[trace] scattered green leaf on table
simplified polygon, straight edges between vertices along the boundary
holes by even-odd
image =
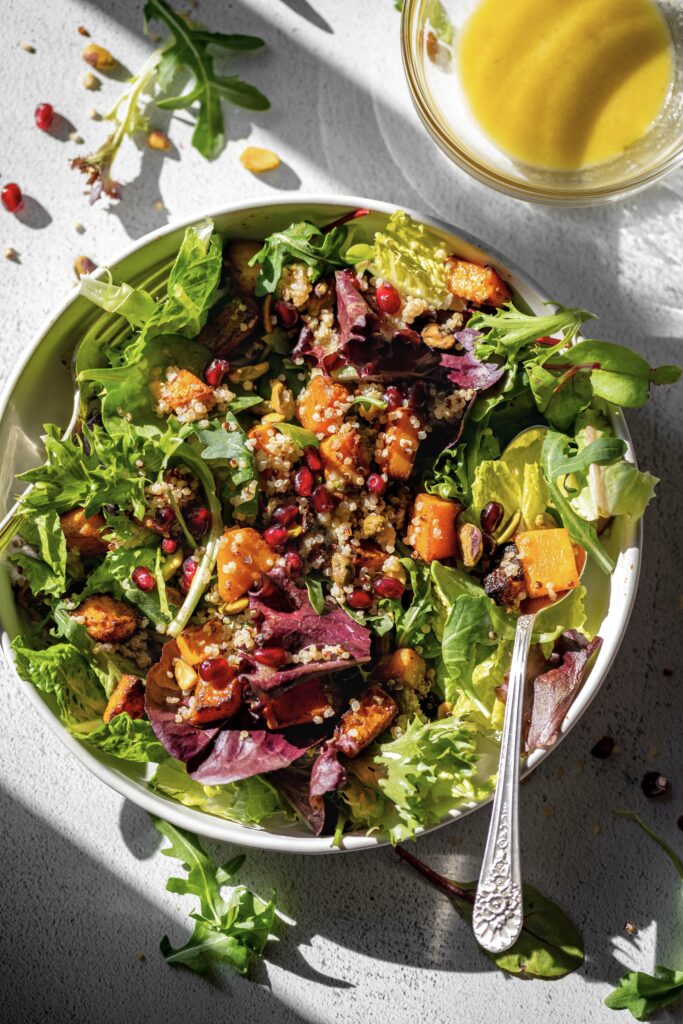
[[[671,861],[681,880],[683,880],[683,860],[670,845],[649,826],[643,821],[639,815],[632,811],[624,810],[618,810],[614,812],[617,815],[633,821],[661,848]]]
[[[634,1018],[639,1021],[647,1020],[654,1012],[665,1007],[683,996],[683,971],[677,971],[658,965],[655,969],[655,976],[642,972],[629,972],[620,979],[617,987],[604,1000],[606,1006],[615,1010],[628,1009]]]
[[[168,963],[181,964],[201,974],[207,973],[213,961],[229,964],[240,973],[245,974],[253,957],[261,955],[274,925],[276,904],[273,896],[267,903],[243,886],[236,887],[227,901],[221,894],[222,887],[231,882],[244,863],[244,855],[237,856],[223,866],[216,866],[205,852],[196,836],[159,819],[153,818],[156,828],[171,844],[162,850],[165,855],[180,860],[187,874],[186,878],[172,876],[167,883],[166,890],[182,895],[194,895],[199,899],[200,909],[191,913],[195,926],[189,940],[181,947],[173,948],[167,936],[161,940],[160,949]]]

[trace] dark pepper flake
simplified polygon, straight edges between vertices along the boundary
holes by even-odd
[[[681,815],[678,819],[677,823],[678,827],[682,832],[683,830],[683,815]]]
[[[645,796],[649,798],[655,798],[663,795],[669,790],[669,783],[668,778],[656,771],[645,773],[641,782],[641,788]]]
[[[591,750],[591,755],[598,759],[606,759],[610,757],[613,752],[615,745],[615,739],[609,736],[604,736],[599,740],[598,740]]]

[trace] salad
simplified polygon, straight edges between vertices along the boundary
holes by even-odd
[[[642,516],[657,481],[631,464],[611,427],[610,409],[643,405],[652,386],[677,380],[678,367],[653,367],[623,345],[578,338],[588,312],[556,305],[537,316],[526,309],[497,270],[458,257],[439,234],[399,211],[389,218],[361,210],[323,227],[303,220],[262,239],[222,238],[209,220],[188,228],[171,269],[135,286],[105,277],[82,279],[81,294],[104,311],[77,343],[75,369],[80,398],[80,420],[68,437],[46,426],[46,463],[20,477],[29,486],[3,539],[23,626],[13,645],[18,673],[50,697],[65,727],[83,743],[113,757],[149,766],[148,786],[184,804],[251,826],[297,817],[318,835],[370,829],[397,842],[492,791],[515,623],[521,607],[537,596],[550,597],[550,607],[538,616],[530,660],[524,751],[551,746],[600,643],[576,560],[585,553],[593,573],[612,573],[621,519]]]

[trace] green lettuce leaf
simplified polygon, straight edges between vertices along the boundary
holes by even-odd
[[[81,737],[88,744],[109,755],[120,759],[138,763],[160,762],[167,757],[166,752],[156,738],[149,721],[142,719],[132,719],[126,711],[117,715],[108,722],[102,722],[96,729]]]
[[[547,305],[556,305],[556,312],[544,315],[537,315],[523,312],[511,302],[505,304],[492,313],[476,311],[468,322],[468,327],[483,332],[484,336],[476,345],[476,356],[484,361],[494,354],[504,357],[510,363],[514,363],[524,355],[545,363],[550,355],[569,344],[577,337],[583,323],[595,315],[583,309],[566,307],[553,303]],[[555,347],[537,346],[529,352],[524,352],[540,338],[551,336],[559,333],[563,335]]]
[[[88,734],[101,722],[101,717],[106,705],[105,693],[86,657],[72,643],[57,643],[44,650],[35,650],[27,645],[23,637],[17,637],[12,644],[18,674],[42,692],[53,696],[56,700],[60,718],[72,733]]]
[[[195,808],[218,817],[248,825],[258,825],[277,813],[289,813],[288,807],[274,786],[263,776],[254,776],[237,782],[219,786],[205,786],[189,778],[185,764],[167,756],[158,766],[149,784],[152,789],[172,798],[186,806]]]
[[[267,903],[243,886],[234,889],[228,901],[222,897],[222,888],[231,881],[244,862],[244,856],[238,856],[218,868],[207,855],[196,836],[158,819],[154,819],[157,829],[171,844],[161,852],[181,862],[187,877],[170,877],[166,889],[179,895],[194,895],[199,901],[199,910],[192,913],[194,924],[192,935],[183,946],[174,949],[165,935],[159,947],[167,962],[174,965],[183,965],[204,975],[213,961],[226,963],[242,974],[246,973],[253,958],[261,955],[274,926],[276,907],[274,896]]]
[[[621,978],[616,989],[609,994],[604,1001],[605,1005],[614,1010],[627,1009],[636,1020],[641,1021],[648,1019],[655,1012],[669,1005],[683,996],[683,972],[656,965],[654,976],[643,972],[629,972]]]
[[[472,486],[472,502],[470,513],[472,521],[478,523],[481,512],[489,502],[495,501],[502,505],[504,514],[501,530],[505,530],[505,524],[519,511],[521,515],[520,529],[534,529],[536,517],[545,512],[550,500],[548,488],[541,469],[540,458],[545,432],[542,427],[509,444],[499,459],[482,461],[475,470]]]
[[[127,674],[138,675],[139,669],[134,662],[113,650],[109,650],[108,645],[96,644],[86,631],[85,627],[69,614],[70,609],[62,601],[54,601],[51,609],[55,625],[53,635],[65,640],[73,646],[87,663],[92,673],[96,676],[105,692],[106,696],[110,696],[122,675]]]
[[[105,270],[105,276],[96,279],[87,274],[79,282],[79,294],[106,311],[122,316],[135,328],[139,328],[149,321],[156,311],[156,301],[146,290],[133,287],[125,283],[114,284],[110,271]]]
[[[57,514],[53,508],[24,521],[21,532],[23,539],[33,546],[36,552],[35,557],[27,552],[10,550],[7,557],[22,569],[30,590],[35,595],[60,596],[66,588],[67,560],[66,540]]]
[[[421,298],[436,308],[449,308],[452,298],[447,286],[446,259],[443,240],[431,229],[415,221],[403,211],[397,210],[389,219],[383,232],[377,232],[372,245],[358,244],[351,246],[346,253],[347,261],[359,264],[366,264],[374,275],[388,281],[404,294]]]
[[[222,239],[214,230],[213,222],[207,218],[198,224],[187,228],[179,251],[169,276],[166,299],[158,305],[153,315],[145,324],[146,336],[165,335],[181,335],[186,338],[195,338],[205,324],[209,310],[214,301],[222,270]]]

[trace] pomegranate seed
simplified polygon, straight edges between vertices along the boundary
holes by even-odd
[[[189,511],[186,516],[186,521],[189,532],[196,538],[203,536],[209,529],[211,524],[211,514],[207,508],[200,506]]]
[[[272,515],[272,518],[274,522],[285,527],[289,527],[295,522],[298,517],[298,508],[294,505],[289,505],[285,506],[280,506],[275,509]]]
[[[165,528],[169,526],[173,523],[175,516],[173,509],[168,506],[163,506],[156,509],[154,516],[155,522],[161,527]]]
[[[277,668],[285,664],[289,659],[289,654],[283,647],[263,647],[254,649],[249,656],[258,663],[268,667]]]
[[[394,599],[398,599],[403,595],[405,588],[401,581],[392,577],[385,576],[376,578],[373,582],[373,590],[382,597]]]
[[[153,591],[156,587],[156,579],[150,570],[143,566],[138,566],[132,571],[131,578],[136,587],[142,591],[147,592]]]
[[[335,504],[332,496],[327,488],[323,485],[319,485],[312,493],[311,502],[315,510],[319,513],[326,513],[332,511]]]
[[[230,370],[230,363],[224,359],[217,358],[210,361],[207,365],[204,371],[204,378],[207,384],[214,388],[219,387]]]
[[[36,107],[34,116],[37,126],[44,131],[48,131],[53,123],[54,115],[54,110],[51,104],[47,103],[41,103]]]
[[[200,663],[198,672],[201,678],[215,687],[221,689],[227,686],[236,677],[237,673],[224,657],[207,658]]]
[[[165,554],[174,554],[178,547],[178,541],[173,538],[164,538],[161,543],[161,547]]]
[[[483,531],[489,534],[493,534],[500,524],[503,518],[504,512],[503,506],[496,502],[489,502],[483,509],[480,515],[480,524]]]
[[[0,197],[5,208],[10,212],[17,212],[22,208],[23,202],[23,198],[21,190],[16,183],[8,183],[2,190]]]
[[[308,468],[314,473],[320,473],[323,469],[323,463],[318,451],[314,446],[309,445],[304,448],[304,460]]]
[[[386,482],[380,474],[376,473],[371,473],[366,480],[366,484],[369,491],[377,495],[382,495],[386,489]]]
[[[286,552],[284,556],[285,566],[290,575],[295,576],[299,575],[303,569],[303,561],[298,552],[291,550]]]
[[[367,610],[372,604],[373,600],[371,595],[365,590],[358,588],[353,591],[347,598],[347,602],[353,609],[360,610]]]
[[[301,467],[294,476],[294,489],[297,495],[301,496],[308,497],[312,494],[314,486],[314,478],[312,472],[308,467]]]
[[[294,327],[298,320],[299,316],[298,311],[294,305],[283,300],[277,300],[274,305],[275,313],[282,327],[288,330]]]
[[[195,575],[198,565],[197,561],[193,557],[188,557],[183,561],[182,568],[183,576],[190,582],[192,581]]]
[[[282,546],[287,541],[289,534],[288,530],[285,526],[279,525],[273,525],[264,530],[262,537],[270,547],[276,549]]]
[[[401,306],[401,300],[399,292],[391,285],[387,283],[383,283],[376,289],[376,299],[379,309],[383,312],[389,314],[394,314],[398,312]]]
[[[384,397],[390,411],[391,411],[403,405],[404,397],[400,389],[394,386],[390,386],[386,389]]]

